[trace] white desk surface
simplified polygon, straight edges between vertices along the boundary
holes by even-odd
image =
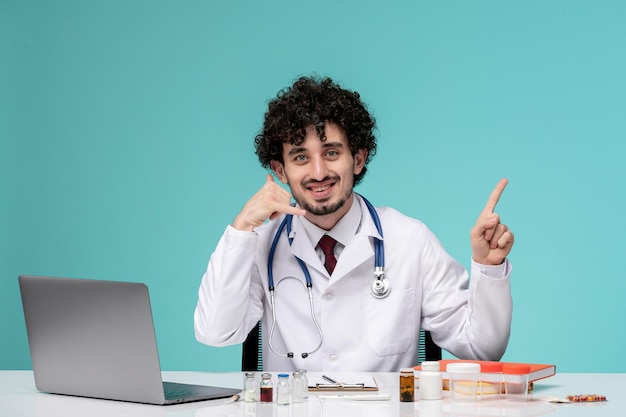
[[[224,399],[169,406],[147,405],[40,393],[36,391],[32,371],[0,371],[0,416],[5,417],[58,417],[89,416],[160,417],[164,416],[183,417],[235,416],[240,417],[372,417],[386,416],[401,417],[420,416],[425,417],[462,416],[518,416],[529,417],[542,415],[575,417],[584,416],[623,417],[626,413],[626,374],[560,374],[536,382],[532,401],[522,404],[498,400],[479,401],[472,405],[458,405],[451,403],[445,391],[443,401],[417,401],[413,403],[399,403],[398,398],[399,373],[374,373],[382,393],[390,393],[393,399],[386,401],[363,401],[322,399],[312,394],[305,403],[282,406],[272,404],[226,403]],[[242,373],[163,372],[164,381],[226,386],[241,388],[243,384]],[[538,399],[549,396],[565,397],[570,394],[597,394],[606,396],[608,401],[600,403],[551,404]]]

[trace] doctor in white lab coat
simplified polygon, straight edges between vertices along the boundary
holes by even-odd
[[[471,231],[472,259],[470,274],[447,254],[440,243],[424,224],[387,207],[376,207],[383,234],[379,233],[362,197],[353,192],[354,184],[362,177],[372,148],[352,146],[350,129],[334,121],[342,119],[331,115],[316,128],[305,119],[301,139],[289,142],[283,139],[279,155],[269,156],[269,165],[282,183],[288,184],[291,194],[273,180],[269,173],[264,185],[247,203],[224,233],[211,257],[201,283],[194,318],[197,340],[212,346],[224,346],[242,343],[259,320],[263,323],[263,364],[266,371],[289,371],[301,368],[311,371],[392,371],[417,364],[420,327],[431,331],[434,342],[459,358],[497,360],[503,355],[509,339],[512,308],[510,281],[511,266],[506,258],[513,244],[513,234],[493,211],[507,181],[503,180],[497,185]],[[390,293],[382,298],[374,297],[369,289],[374,276],[374,239],[381,239],[384,247],[385,278],[390,286]],[[277,238],[271,267],[274,281],[274,309],[268,285],[268,259],[279,225],[287,214],[293,215],[291,222],[291,245],[284,229]],[[338,262],[331,274],[324,266],[325,256],[316,244],[325,233],[338,241],[334,251]],[[310,300],[304,272],[296,259],[302,260],[311,276]],[[324,83],[300,79],[313,84],[312,88],[325,88]],[[290,95],[302,94],[294,83]],[[290,205],[292,196],[298,205]]]

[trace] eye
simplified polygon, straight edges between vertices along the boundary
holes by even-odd
[[[338,157],[339,153],[335,150],[329,150],[326,152],[326,156],[330,158],[334,158]]]
[[[294,161],[299,162],[305,162],[307,159],[305,155],[301,154],[294,156]]]

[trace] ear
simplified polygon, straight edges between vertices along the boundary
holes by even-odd
[[[285,173],[284,165],[280,162],[276,160],[271,160],[270,163],[271,168],[283,184],[287,184],[288,182],[287,177]]]
[[[360,174],[363,169],[364,166],[367,159],[368,151],[365,149],[361,149],[357,151],[357,152],[354,156],[354,168],[353,173],[356,175]]]

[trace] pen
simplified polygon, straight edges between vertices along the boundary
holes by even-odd
[[[325,375],[322,375],[322,378],[327,381],[334,384],[337,384],[337,381]]]

